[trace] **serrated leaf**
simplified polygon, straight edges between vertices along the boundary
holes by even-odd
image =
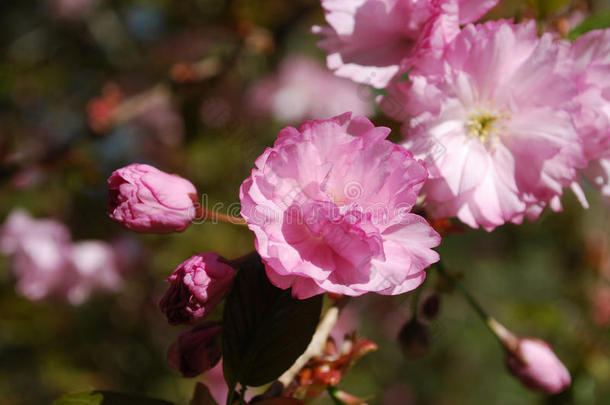
[[[174,405],[172,403],[162,400],[148,398],[136,395],[106,391],[91,391],[87,392],[84,392],[72,394],[68,394],[53,402],[52,405]]]
[[[593,30],[599,29],[610,28],[610,9],[602,12],[597,13],[591,16],[585,20],[571,31],[568,35],[568,39],[574,40],[586,33]]]
[[[322,295],[303,300],[292,298],[290,290],[282,290],[272,285],[266,276],[264,265],[258,255],[254,255],[241,264],[231,292],[226,301],[223,319],[223,367],[226,380],[230,387],[239,381],[242,385],[255,386],[263,385],[276,379],[293,364],[296,359],[305,351],[315,331],[322,307]]]

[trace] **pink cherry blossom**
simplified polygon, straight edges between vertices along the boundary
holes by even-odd
[[[242,185],[240,192],[242,215],[255,235],[256,248],[266,265],[267,275],[276,286],[286,289],[292,287],[293,296],[306,298],[326,291],[354,296],[370,292],[390,295],[403,293],[419,286],[425,278],[425,268],[438,260],[438,254],[430,249],[440,244],[440,237],[423,218],[410,212],[417,199],[417,193],[428,176],[425,167],[403,148],[386,140],[390,129],[374,126],[368,119],[347,113],[332,119],[305,122],[299,129],[288,127],[281,131],[273,147],[266,150],[256,161],[256,167]]]
[[[496,4],[498,0],[433,0],[429,1],[407,0],[322,0],[322,5],[325,10],[328,26],[314,26],[312,31],[325,37],[319,44],[321,48],[328,52],[327,64],[337,75],[349,78],[357,82],[369,84],[382,89],[399,72],[401,65],[408,64],[422,52],[432,52],[437,55],[444,47],[459,31],[459,24],[475,21]]]
[[[395,82],[388,89],[389,95],[380,101],[383,109],[394,116],[405,120],[403,130],[407,139],[405,145],[427,162],[430,178],[424,188],[427,207],[435,218],[456,216],[466,224],[491,230],[506,222],[521,223],[524,217],[535,219],[546,205],[561,209],[559,201],[563,188],[571,185],[577,173],[586,163],[581,142],[571,120],[573,109],[571,102],[577,93],[566,62],[567,44],[555,42],[549,34],[538,39],[535,23],[517,24],[502,21],[467,26],[445,50],[441,63],[432,58],[422,60],[411,74],[409,82]]]
[[[72,243],[70,233],[66,226],[58,221],[46,219],[37,220],[33,218],[24,210],[16,209],[8,217],[0,232],[0,250],[10,258],[10,266],[16,281],[16,290],[30,300],[39,300],[49,297],[54,297],[68,300],[71,304],[78,305],[85,301],[94,290],[116,290],[122,283],[115,253],[111,245],[101,241],[85,241]]]
[[[579,108],[574,116],[577,129],[582,139],[586,157],[589,161],[589,165],[584,172],[585,176],[591,183],[600,188],[603,194],[610,197],[610,51],[610,29],[592,31],[585,34],[573,43],[570,56],[574,63],[575,74],[579,92],[578,99]]]
[[[277,74],[265,78],[257,83],[250,89],[248,97],[248,107],[256,115],[270,114],[277,120],[290,123],[316,118],[329,118],[350,109],[354,114],[367,116],[372,114],[372,98],[367,88],[363,88],[346,79],[336,77],[324,67],[320,66],[317,62],[303,56],[289,56],[282,63]]]
[[[571,378],[569,372],[563,364],[557,357],[548,343],[535,338],[524,338],[519,340],[519,344],[515,352],[509,352],[507,356],[506,362],[509,369],[525,386],[531,389],[549,394],[556,394],[567,388],[571,383]]]
[[[49,5],[52,13],[55,17],[60,18],[74,20],[78,20],[87,17],[94,9],[98,2],[98,0],[48,0]]]
[[[166,281],[172,283],[160,303],[161,309],[166,315],[171,324],[189,323],[202,318],[211,312],[230,290],[235,273],[234,269],[223,261],[219,255],[213,252],[206,252],[194,256],[182,263]]]
[[[37,220],[33,218],[25,211],[21,209],[15,209],[7,218],[0,233],[0,248],[3,254],[11,257],[11,268],[16,280],[16,288],[19,293],[31,300],[39,300],[53,294],[61,287],[64,274],[69,262],[70,234],[67,228],[59,222],[52,220]]]
[[[499,0],[459,0],[459,24],[466,24],[477,21],[482,17],[490,10],[498,4]]]
[[[196,214],[194,204],[197,197],[197,192],[194,186],[187,180],[181,177],[163,172],[149,165],[143,164],[132,164],[113,172],[108,180],[109,188],[108,211],[110,217],[132,230],[140,232],[160,233],[179,232],[187,228]]]
[[[69,258],[72,271],[68,274],[63,282],[64,292],[70,302],[76,305],[80,304],[86,300],[94,290],[116,291],[121,287],[122,283],[117,256],[112,246],[106,242],[95,240],[88,240],[73,243],[70,248]],[[66,280],[72,280],[68,284]]]

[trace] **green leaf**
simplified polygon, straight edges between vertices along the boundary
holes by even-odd
[[[162,400],[152,399],[130,394],[105,391],[90,391],[88,392],[84,392],[66,395],[53,402],[52,405],[173,405],[172,403]]]
[[[591,16],[584,21],[576,27],[568,34],[568,38],[572,40],[576,39],[580,36],[590,31],[598,29],[602,29],[610,27],[610,10],[606,10],[595,14]]]
[[[276,379],[293,364],[296,359],[305,351],[315,331],[321,311],[323,298],[321,295],[304,300],[292,299],[291,291],[277,288],[270,283],[265,273],[264,265],[258,255],[254,255],[241,264],[232,289],[225,305],[223,320],[223,363],[225,378],[230,388],[238,382],[243,385],[254,386],[263,385]]]

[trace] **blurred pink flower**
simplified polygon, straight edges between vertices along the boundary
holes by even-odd
[[[43,242],[47,240],[52,240],[57,245],[66,245],[70,243],[71,236],[69,231],[64,225],[57,221],[48,219],[37,220],[31,217],[28,212],[20,208],[16,208],[10,213],[2,227],[0,235],[0,251],[6,255],[14,254],[26,244],[36,245],[39,242]]]
[[[561,209],[559,201],[563,188],[572,185],[578,170],[586,164],[580,140],[571,120],[572,102],[577,93],[570,76],[569,64],[565,60],[567,44],[555,42],[549,34],[538,39],[535,22],[517,25],[506,21],[493,22],[467,26],[446,49],[441,64],[434,58],[423,59],[411,73],[409,82],[393,82],[388,89],[389,95],[381,100],[382,107],[391,115],[409,118],[403,127],[407,140],[404,145],[426,161],[431,176],[423,190],[428,208],[434,218],[457,217],[468,225],[492,230],[506,222],[521,223],[525,216],[534,220],[548,203],[555,209]]]
[[[16,288],[19,293],[31,300],[38,300],[52,296],[66,299],[75,305],[81,304],[95,290],[115,290],[122,284],[113,249],[107,243],[100,241],[86,241],[72,244],[68,229],[62,224],[53,220],[37,220],[32,218],[24,210],[16,209],[8,217],[0,232],[0,250],[11,258],[11,268],[17,281]]]
[[[359,315],[356,309],[348,305],[341,311],[337,321],[330,333],[330,335],[336,344],[337,347],[341,347],[346,336],[356,332],[359,324]]]
[[[211,312],[230,290],[236,271],[230,266],[222,261],[223,259],[217,254],[213,252],[206,252],[194,256],[188,259],[179,266],[167,280],[171,284],[160,303],[161,310],[165,313],[170,324],[190,323],[196,320],[203,318]]]
[[[99,290],[116,291],[122,284],[122,280],[119,269],[115,252],[110,244],[102,241],[92,240],[87,241],[74,242],[70,248],[69,260],[73,271],[71,283],[62,282],[65,289],[65,293],[69,301],[73,304],[77,305],[85,301],[94,290]]]
[[[416,59],[421,51],[432,52],[437,56],[443,48],[459,31],[459,24],[474,21],[496,4],[497,0],[486,1],[476,0],[433,0],[429,1],[407,0],[322,0],[322,5],[325,10],[328,26],[314,26],[312,32],[326,36],[318,45],[328,53],[327,64],[338,76],[347,77],[357,82],[369,84],[382,89],[399,72],[401,65],[410,65],[410,60]]]
[[[220,334],[222,329],[219,323],[211,322],[207,322],[191,329],[186,330],[180,334],[177,340],[169,348],[167,357],[168,363],[171,367],[180,372],[183,376],[188,378],[197,376],[212,368],[219,363],[222,354]]]
[[[218,363],[218,364],[208,371],[203,375],[202,381],[206,386],[209,390],[211,395],[218,404],[226,403],[227,398],[228,394],[228,387],[226,382],[224,378],[223,370],[222,359]],[[251,390],[247,392],[248,395],[251,391]]]
[[[145,97],[138,100],[137,110],[133,114],[129,122],[138,128],[145,134],[154,136],[159,143],[166,146],[175,146],[180,144],[182,140],[184,131],[184,123],[181,116],[172,102],[169,91],[161,90],[149,92]]]
[[[56,292],[62,285],[64,276],[68,267],[70,246],[70,233],[64,225],[54,220],[35,220],[25,211],[21,209],[14,209],[6,220],[0,233],[0,248],[3,254],[10,256],[12,260],[11,267],[17,282],[16,288],[19,293],[31,300],[40,300]]]
[[[338,78],[326,69],[313,60],[302,56],[292,56],[285,59],[279,67],[279,71],[276,75],[268,76],[257,83],[250,89],[248,97],[248,107],[256,115],[270,114],[279,121],[292,123],[315,118],[329,118],[348,110],[357,115],[371,115],[373,111],[372,106],[372,96],[369,91],[346,79]]]
[[[583,141],[585,154],[590,163],[584,173],[588,180],[600,189],[604,195],[610,197],[610,56],[610,29],[592,31],[583,35],[572,44],[571,52],[579,93],[577,100],[579,105],[578,111],[574,114],[576,127]]]
[[[51,10],[54,16],[61,18],[78,20],[85,17],[92,12],[98,1],[99,0],[49,0]]]
[[[527,388],[549,394],[556,394],[567,388],[571,383],[571,378],[569,372],[563,364],[557,357],[548,343],[538,339],[530,338],[523,338],[519,340],[519,345],[515,352],[508,352],[506,361],[509,369]]]
[[[240,192],[242,215],[255,235],[256,248],[266,265],[267,275],[276,286],[286,289],[292,287],[292,293],[299,298],[306,298],[326,291],[354,296],[370,292],[391,295],[404,293],[418,287],[425,278],[425,268],[438,260],[438,254],[430,249],[440,244],[440,237],[423,218],[410,212],[417,199],[418,192],[427,177],[426,168],[406,150],[386,140],[390,129],[374,126],[368,119],[347,113],[332,119],[305,122],[298,130],[290,126],[281,131],[273,147],[266,150],[256,161],[256,167],[242,185]]]
[[[187,180],[176,175],[167,174],[147,164],[132,164],[113,172],[108,181],[109,186],[108,211],[110,217],[132,230],[139,232],[160,233],[180,232],[187,228],[196,214],[194,205],[197,198],[197,192],[194,186]]]

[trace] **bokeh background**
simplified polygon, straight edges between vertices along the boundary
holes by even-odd
[[[324,21],[318,0],[22,0],[0,2],[0,222],[16,207],[26,208],[35,217],[56,219],[68,225],[74,240],[95,239],[121,242],[127,249],[129,266],[122,271],[123,286],[118,292],[97,292],[78,306],[53,297],[33,302],[17,292],[9,258],[0,258],[0,405],[46,405],[63,393],[94,388],[143,393],[183,404],[188,403],[196,379],[184,379],[166,365],[166,350],[181,330],[169,326],[156,306],[167,285],[163,281],[182,260],[198,252],[213,250],[231,259],[253,250],[253,237],[246,228],[223,224],[195,224],[181,234],[159,236],[133,234],[106,217],[106,179],[114,169],[133,162],[145,162],[192,180],[210,205],[225,210],[237,208],[239,184],[251,171],[254,159],[272,142],[281,127],[314,117],[325,118],[348,109],[369,115],[377,125],[390,126],[397,135],[398,125],[381,115],[375,105],[372,90],[333,78],[325,71],[324,56],[309,28]],[[404,357],[395,336],[411,315],[411,294],[393,298],[370,296],[351,301],[345,313],[345,325],[379,344],[379,351],[362,359],[339,386],[361,397],[371,396],[370,404],[399,405],[417,404],[486,405],[571,404],[610,404],[610,203],[587,188],[591,208],[584,211],[570,192],[566,193],[564,213],[546,213],[539,221],[521,226],[506,225],[491,233],[471,230],[445,238],[439,250],[449,269],[457,274],[496,318],[519,334],[540,337],[550,342],[573,374],[573,388],[558,397],[544,397],[525,390],[504,369],[502,353],[496,341],[458,294],[443,294],[441,316],[429,325],[432,345],[417,359]],[[537,18],[546,29],[562,32],[577,25],[590,12],[610,9],[609,1],[505,0],[489,17]],[[435,273],[431,272],[423,294],[442,288]],[[316,404],[330,404],[323,395]]]

